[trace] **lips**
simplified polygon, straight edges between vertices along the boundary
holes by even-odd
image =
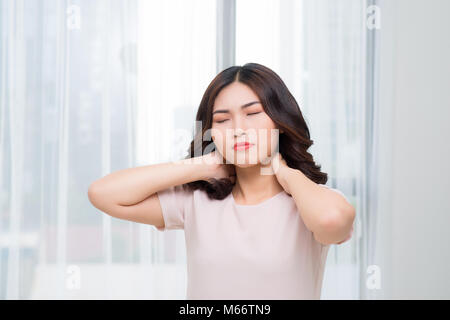
[[[254,145],[248,142],[238,142],[240,143],[235,143],[234,146],[234,150],[245,150],[251,147],[252,146]]]

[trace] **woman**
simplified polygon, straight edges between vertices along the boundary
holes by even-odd
[[[185,233],[188,272],[187,299],[319,299],[324,269],[329,246],[347,241],[352,235],[355,210],[340,191],[325,186],[327,174],[322,172],[307,150],[312,144],[307,126],[297,103],[279,76],[267,67],[254,63],[249,63],[242,66],[233,66],[219,73],[207,88],[199,107],[196,118],[204,128],[195,133],[187,158],[179,161],[126,169],[112,173],[92,183],[88,193],[90,201],[99,209],[116,218],[154,225],[160,231],[171,229],[184,229]]]

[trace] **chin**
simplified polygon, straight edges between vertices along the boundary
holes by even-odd
[[[247,168],[255,166],[257,166],[257,164],[233,164],[237,167],[242,168]]]
[[[255,155],[255,151],[251,151],[254,152],[251,154],[246,152],[246,154],[230,153],[230,155],[227,159],[228,163],[235,165],[236,167],[243,168],[248,168],[261,165],[261,157],[257,155]]]
[[[233,165],[240,168],[247,168],[257,166],[261,163],[258,160],[255,164],[255,161],[251,162],[248,161],[250,160],[245,161],[241,160],[242,161],[237,161],[235,158],[233,161]]]

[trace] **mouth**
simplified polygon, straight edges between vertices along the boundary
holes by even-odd
[[[241,151],[239,150],[244,150],[248,149],[254,145],[254,144],[246,142],[241,142],[239,143],[235,143],[234,146],[234,150]]]

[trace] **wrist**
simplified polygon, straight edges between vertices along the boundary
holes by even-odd
[[[186,159],[183,159],[177,162],[178,163],[184,166],[188,169],[189,173],[189,175],[193,178],[192,181],[202,180],[206,181],[209,177],[210,171],[209,173],[208,167],[203,160],[203,156],[197,156],[199,157],[194,157]]]

